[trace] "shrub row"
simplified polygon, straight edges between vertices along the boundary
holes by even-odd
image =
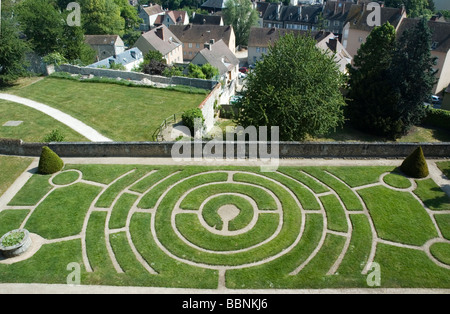
[[[450,111],[438,109],[431,109],[429,110],[428,110],[426,118],[423,120],[423,124],[429,126],[441,128],[448,130],[450,130]]]

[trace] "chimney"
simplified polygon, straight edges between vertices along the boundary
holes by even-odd
[[[329,41],[328,45],[329,45],[330,50],[334,51],[332,52],[337,52],[337,39],[335,38],[330,38]]]
[[[281,8],[282,4],[281,2],[277,4],[277,19],[280,20],[281,16]]]
[[[204,43],[204,48],[205,48],[211,51],[212,49],[211,45],[212,46],[210,43]]]
[[[338,1],[335,2],[334,11],[334,15],[338,14],[337,13],[338,3]]]
[[[209,43],[212,45],[215,43],[215,39],[210,39]]]
[[[195,10],[192,14],[192,19],[194,19],[196,14]]]
[[[163,29],[164,28],[160,27],[156,29],[156,35],[162,40],[164,40],[164,36]]]

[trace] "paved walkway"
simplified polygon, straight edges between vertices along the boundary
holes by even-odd
[[[88,139],[93,142],[111,142],[112,140],[102,135],[94,129],[80,121],[65,113],[59,110],[44,104],[25,98],[9,94],[0,93],[0,99],[1,99],[21,104],[30,107],[50,116],[56,120],[66,125]]]

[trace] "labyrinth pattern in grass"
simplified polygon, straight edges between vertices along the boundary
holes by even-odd
[[[416,181],[395,173],[393,167],[280,167],[277,172],[263,173],[251,167],[195,167],[107,165],[66,165],[64,171],[52,176],[32,178],[5,208],[0,208],[0,219],[22,212],[20,226],[34,234],[49,251],[58,244],[78,247],[71,253],[83,264],[84,278],[88,283],[209,288],[293,288],[316,287],[362,287],[374,261],[382,265],[385,285],[396,285],[403,274],[391,269],[397,259],[412,255],[417,257],[413,264],[404,259],[404,266],[420,277],[431,270],[436,272],[436,279],[450,288],[450,248],[449,233],[450,201],[431,179]],[[17,264],[43,259],[43,252]],[[441,198],[437,209],[430,205],[437,198]],[[403,284],[414,285],[414,276]]]

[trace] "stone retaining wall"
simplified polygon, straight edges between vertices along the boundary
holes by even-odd
[[[170,78],[156,75],[149,75],[144,73],[129,71],[114,70],[108,69],[83,67],[64,64],[54,68],[56,72],[66,72],[71,74],[90,75],[99,77],[114,78],[114,79],[119,78],[126,80],[130,80],[141,81],[146,79],[154,83],[173,85],[180,85],[189,86],[195,88],[210,90],[216,86],[218,82],[213,80],[207,80],[175,76]]]
[[[450,158],[450,143],[342,143],[338,142],[326,143],[313,143],[279,142],[279,158],[403,158],[407,156],[418,146],[422,146],[426,158]],[[97,143],[74,143],[70,142],[60,143],[26,143],[20,140],[10,140],[0,139],[0,154],[26,156],[40,156],[42,145],[47,145],[62,157],[172,157],[171,153],[174,142],[119,142]],[[223,156],[238,156],[238,146],[244,150],[248,158],[249,145],[260,145],[261,143],[246,142],[242,144],[236,143],[223,145]],[[194,152],[194,141],[184,144]],[[268,143],[269,153],[272,145]],[[205,147],[206,142],[200,144]]]

